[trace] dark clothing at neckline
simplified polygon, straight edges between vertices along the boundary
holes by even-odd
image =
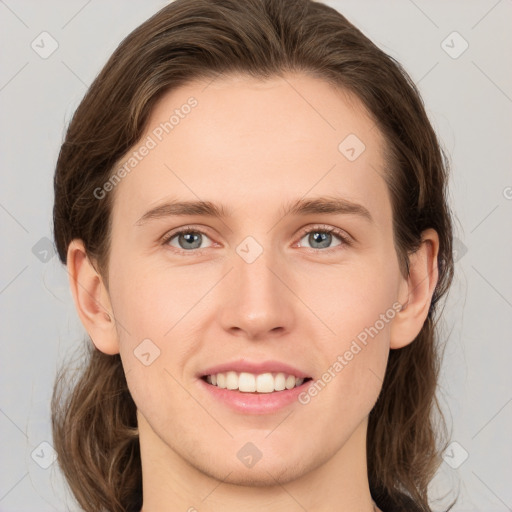
[[[397,500],[392,500],[387,493],[383,491],[379,492],[372,490],[371,495],[379,509],[383,512],[422,512],[422,509],[410,498],[403,493]],[[134,496],[132,507],[128,508],[126,512],[140,512],[142,505],[142,492]]]

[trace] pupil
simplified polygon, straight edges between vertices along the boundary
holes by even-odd
[[[181,235],[185,240],[187,244],[192,244],[198,240],[199,240],[200,236],[201,235],[197,234],[186,233]],[[197,245],[191,248],[196,248],[200,246],[200,243],[199,241],[199,245]],[[181,247],[184,248],[190,248],[190,246],[188,247]]]
[[[329,233],[315,232],[310,235],[314,243],[318,243],[322,244],[321,247],[328,247],[329,245],[331,234]],[[324,242],[323,244],[321,243]]]

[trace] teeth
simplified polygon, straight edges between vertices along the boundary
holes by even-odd
[[[239,374],[238,380],[238,384],[237,388],[241,391],[246,392],[253,392],[257,391],[257,384],[256,377],[252,374],[243,372]]]
[[[220,388],[232,390],[238,390],[241,392],[248,392],[269,393],[277,391],[289,390],[301,385],[305,379],[282,373],[265,373],[257,375],[245,372],[238,373],[233,371],[227,371],[229,372],[210,375],[206,377],[207,382]]]
[[[270,373],[266,373],[256,376],[256,388],[257,392],[262,393],[270,393],[275,390],[274,379],[273,375]]]
[[[286,387],[286,376],[282,373],[278,373],[275,378],[274,381],[274,386],[276,391],[281,391],[285,389]]]
[[[226,388],[226,378],[225,374],[221,373],[219,374],[217,374],[216,379],[217,379],[217,383],[216,385],[221,388]],[[213,385],[213,381],[212,379],[212,383]]]
[[[235,372],[231,371],[226,373],[226,388],[230,390],[234,390],[238,388],[239,383],[238,382],[238,376]]]

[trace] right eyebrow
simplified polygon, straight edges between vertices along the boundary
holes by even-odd
[[[140,226],[153,219],[157,219],[172,216],[205,216],[219,218],[224,218],[228,216],[227,212],[223,206],[224,205],[218,205],[209,201],[175,201],[171,202],[168,202],[151,209],[142,215],[135,224]]]

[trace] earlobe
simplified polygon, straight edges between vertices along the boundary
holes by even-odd
[[[403,306],[401,311],[397,313],[391,326],[391,339],[390,348],[397,349],[412,343],[421,330],[427,317],[435,288],[438,280],[438,274],[437,261],[439,249],[439,238],[437,232],[433,229],[427,229],[422,234],[422,242],[418,250],[409,256],[409,274],[406,280],[405,277],[400,286],[400,301]]]
[[[114,317],[111,306],[108,291],[101,276],[88,258],[82,240],[74,239],[68,247],[67,262],[70,286],[76,309],[83,325],[89,334],[96,348],[102,352],[111,355],[119,353],[119,346]]]

